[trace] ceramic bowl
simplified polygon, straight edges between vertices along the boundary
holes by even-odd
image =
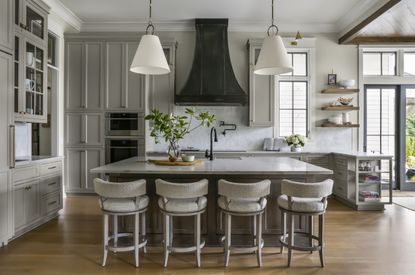
[[[182,154],[181,157],[184,162],[191,162],[195,160],[195,156],[193,155],[188,155]]]
[[[339,83],[339,87],[340,86],[344,88],[349,88],[354,87],[355,83],[355,80],[354,79],[350,79],[348,80],[343,80],[339,81],[338,85]]]

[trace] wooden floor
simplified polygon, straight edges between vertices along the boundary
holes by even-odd
[[[11,242],[8,247],[0,249],[0,275],[35,274],[135,274],[378,274],[411,274],[415,274],[415,212],[396,205],[390,205],[385,212],[355,212],[331,199],[326,221],[326,268],[319,268],[318,254],[295,253],[291,269],[286,267],[287,254],[278,254],[278,249],[268,248],[264,249],[263,258],[264,266],[260,268],[256,267],[256,258],[254,254],[231,255],[229,268],[224,268],[221,250],[216,248],[204,248],[202,258],[202,268],[198,269],[194,268],[194,254],[173,254],[170,258],[169,267],[165,269],[161,267],[162,256],[159,248],[150,248],[148,255],[140,255],[141,265],[138,269],[132,266],[132,253],[110,254],[106,268],[100,267],[101,255],[101,217],[96,197],[70,197],[65,200],[65,207],[60,217]]]

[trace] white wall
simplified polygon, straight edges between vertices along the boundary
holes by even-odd
[[[358,52],[356,46],[337,45],[337,36],[333,34],[306,35],[316,38],[315,63],[315,88],[311,87],[310,95],[311,101],[310,111],[311,121],[311,129],[310,138],[306,146],[306,150],[330,151],[335,150],[349,151],[357,148],[357,130],[348,129],[326,128],[316,127],[321,121],[329,116],[330,112],[320,110],[323,105],[335,100],[338,96],[331,96],[320,94],[321,90],[326,87],[327,79],[327,74],[333,70],[338,76],[338,80],[345,79],[358,79]],[[215,114],[218,121],[223,120],[229,123],[235,123],[238,127],[237,132],[228,132],[226,136],[219,135],[219,142],[214,145],[217,150],[261,150],[264,138],[273,136],[273,128],[248,127],[248,106],[228,107],[197,107],[197,110],[207,110]],[[178,43],[176,62],[176,88],[179,92],[185,84],[192,65],[195,40],[195,32],[163,32],[159,34],[162,40],[170,40],[175,39]],[[230,55],[236,77],[244,90],[248,93],[248,64],[248,51],[246,45],[248,39],[263,38],[266,33],[255,33],[229,32],[229,41]],[[182,147],[192,146],[204,150],[209,146],[209,129],[199,129],[184,139],[181,143]],[[163,151],[167,148],[165,144],[154,145],[150,143],[149,150]],[[175,106],[174,110],[178,113],[183,113],[185,107]],[[357,119],[357,115],[351,115],[352,119]],[[154,105],[157,106],[157,100]]]

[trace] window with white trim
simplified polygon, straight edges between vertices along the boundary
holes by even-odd
[[[363,76],[393,76],[397,75],[397,52],[388,52],[384,51],[382,52],[363,52]]]
[[[278,76],[277,83],[278,88],[277,113],[278,118],[277,133],[280,136],[288,136],[292,134],[299,134],[304,136],[308,136],[309,130],[309,98],[310,76],[309,63],[310,57],[309,52],[289,52],[289,54],[293,68],[293,72],[288,73]]]

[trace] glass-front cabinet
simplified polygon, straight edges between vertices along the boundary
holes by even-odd
[[[19,27],[16,27],[16,31],[21,32],[27,34],[33,38],[31,39],[47,42],[47,19],[49,8],[43,1],[35,0],[15,0],[15,24]]]
[[[46,95],[47,89],[46,85],[47,81],[47,47],[48,43],[47,26],[47,10],[42,9],[42,2],[27,0],[15,0],[16,15],[16,23],[21,28],[16,28],[15,37],[14,69],[15,73],[14,88],[14,101],[15,121],[39,123],[47,123],[47,97]]]

